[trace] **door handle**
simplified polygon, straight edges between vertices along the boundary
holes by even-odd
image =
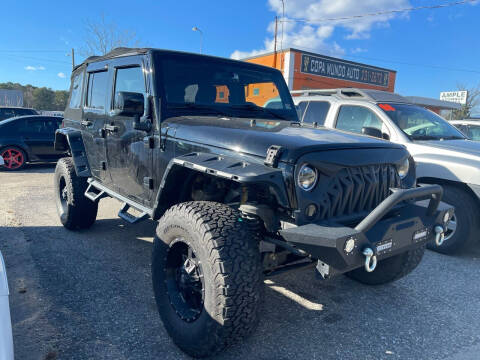
[[[118,130],[118,126],[110,125],[105,125],[105,130],[106,130],[110,132],[117,132]]]
[[[92,125],[92,122],[88,120],[82,120],[81,122],[81,126],[82,125],[87,127]]]

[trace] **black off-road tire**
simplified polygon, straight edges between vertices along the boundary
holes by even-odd
[[[88,185],[86,178],[77,176],[74,168],[73,159],[69,157],[65,157],[58,160],[55,171],[54,180],[56,203],[57,209],[61,222],[66,229],[73,230],[85,229],[92,226],[96,219],[98,208],[98,204],[83,196]]]
[[[379,285],[389,283],[397,280],[407,275],[415,269],[420,263],[423,257],[425,250],[425,246],[405,252],[378,262],[376,269],[370,273],[366,271],[363,266],[350,272],[346,273],[347,276],[361,283],[369,285]]]
[[[452,254],[467,248],[478,241],[478,234],[479,224],[477,219],[479,207],[477,203],[473,197],[465,191],[457,187],[449,185],[442,185],[444,190],[442,201],[455,207],[455,218],[457,226],[455,231],[450,237],[445,239],[444,243],[440,246],[438,246],[432,241],[426,246],[431,250],[445,254]]]
[[[158,222],[152,257],[152,276],[154,293],[160,316],[167,331],[177,346],[188,355],[199,358],[214,355],[252,332],[257,324],[263,277],[260,258],[258,238],[241,217],[239,212],[226,205],[213,202],[198,201],[184,203],[171,207]],[[202,267],[204,283],[204,299],[202,311],[195,320],[186,321],[179,316],[173,305],[167,289],[167,259],[174,245],[180,239],[191,247]]]

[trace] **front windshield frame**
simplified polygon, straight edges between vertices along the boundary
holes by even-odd
[[[468,139],[461,131],[444,119],[432,111],[418,105],[397,103],[378,103],[377,106],[395,125],[411,141],[434,140],[445,140]],[[400,121],[410,121],[410,119],[399,119],[407,110],[410,115],[419,115],[424,118],[419,119],[420,124],[406,128],[406,126],[402,125]],[[428,127],[435,126],[434,131],[427,131]],[[428,126],[430,122],[433,126]]]
[[[257,118],[271,120],[276,120],[294,122],[298,122],[298,118],[296,110],[288,88],[281,72],[275,69],[245,62],[186,53],[170,53],[169,52],[155,52],[153,58],[155,65],[154,81],[156,92],[160,98],[161,104],[161,120],[168,118],[187,115],[208,116],[238,117],[243,118]],[[250,103],[245,102],[245,107],[243,108],[237,104],[224,104],[214,103],[206,105],[189,102],[181,103],[168,102],[166,94],[164,72],[166,71],[165,64],[169,60],[179,62],[189,62],[198,63],[208,67],[210,62],[213,67],[218,68],[223,66],[231,68],[238,67],[239,73],[243,68],[250,72],[259,72],[272,82],[276,88],[278,93],[276,97],[280,99],[286,109],[273,109],[259,106],[255,109],[251,107]],[[192,77],[192,84],[196,79]],[[264,103],[265,106],[271,99]]]

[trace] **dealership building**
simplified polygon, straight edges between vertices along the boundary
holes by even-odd
[[[276,68],[282,72],[290,90],[324,89],[341,88],[356,88],[371,89],[394,92],[397,72],[393,70],[322,55],[292,48],[288,48],[280,51],[263,54],[243,59],[245,61]],[[452,102],[417,96],[406,96],[409,102],[422,106],[438,113],[444,110],[460,109],[460,105]],[[257,89],[256,95],[261,99],[264,92],[271,92],[270,88],[264,86]],[[270,94],[265,94],[266,98],[270,98]]]
[[[344,60],[291,48],[279,51],[260,55],[248,58],[243,60],[250,62],[273,67],[278,69],[282,72],[290,90],[321,89],[348,87],[366,88],[394,92],[395,87],[396,71],[369,65]]]

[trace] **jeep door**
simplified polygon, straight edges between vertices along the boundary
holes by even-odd
[[[106,146],[104,126],[105,126],[106,116],[109,75],[107,62],[92,63],[88,65],[87,69],[86,88],[84,100],[84,109],[80,124],[82,131],[82,135],[92,175],[97,178],[108,184],[109,180],[106,171]]]
[[[115,59],[111,61],[111,82],[110,89],[111,99],[109,103],[109,109],[108,120],[106,124],[107,138],[107,167],[112,183],[112,189],[120,194],[149,207],[153,192],[152,167],[152,150],[149,146],[152,131],[138,130],[134,128],[134,116],[117,115],[114,111],[116,94],[122,92],[140,93],[145,96],[150,92],[150,84],[148,79],[145,75],[143,60],[143,56],[132,56]]]

